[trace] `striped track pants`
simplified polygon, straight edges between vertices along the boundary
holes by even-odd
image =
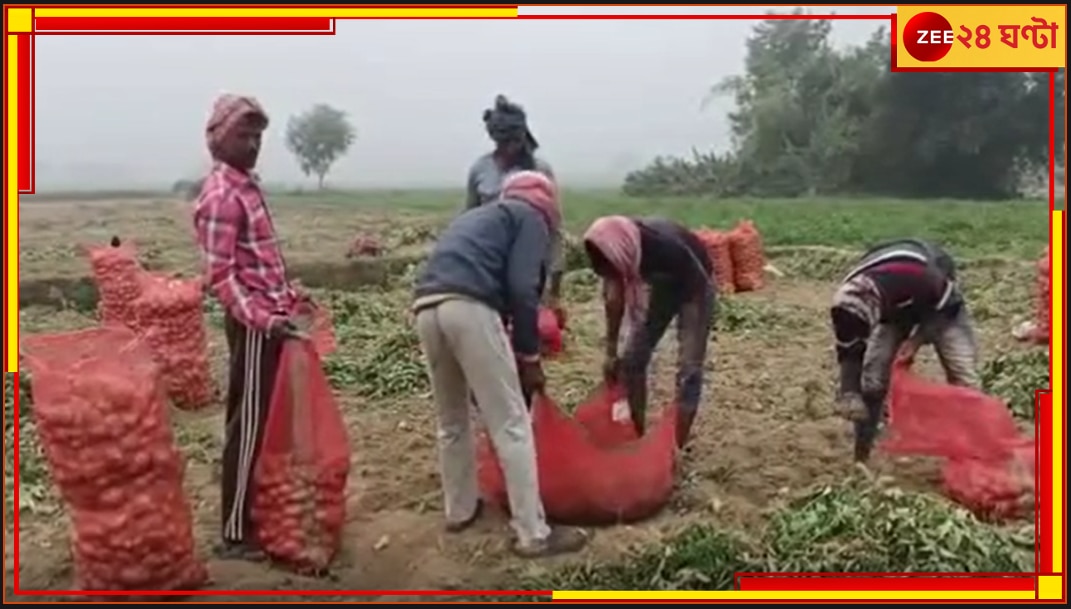
[[[225,320],[225,329],[230,355],[221,486],[222,536],[224,541],[234,543],[251,541],[250,510],[252,503],[252,478],[274,385],[283,339],[269,337],[263,332],[250,329],[228,315]]]

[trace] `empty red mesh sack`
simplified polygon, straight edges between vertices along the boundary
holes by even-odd
[[[133,302],[132,307],[139,329],[150,347],[160,367],[166,393],[176,407],[185,410],[200,410],[212,404],[217,396],[217,389],[212,374],[208,356],[207,337],[203,308],[203,286],[200,280],[172,278],[144,272],[140,281],[140,296]]]
[[[1002,401],[974,389],[929,381],[913,373],[904,362],[894,366],[889,395],[889,425],[881,445],[884,451],[895,454],[937,457],[947,460],[942,472],[944,493],[982,518],[999,520],[1018,516],[1033,504],[1034,441],[1020,432],[1010,412]]]
[[[761,235],[750,220],[742,220],[729,234],[735,290],[741,292],[761,290],[764,285],[764,275],[766,262]]]
[[[99,293],[98,316],[101,321],[107,323],[116,323],[136,329],[136,317],[131,306],[140,294],[140,278],[143,270],[137,258],[137,252],[133,246],[124,244],[119,246],[103,245],[87,246],[85,249],[88,255],[92,272]]]
[[[540,337],[541,347],[544,355],[555,355],[561,353],[564,347],[564,341],[563,330],[560,325],[558,317],[551,308],[540,307],[538,317],[538,329]]]
[[[735,281],[731,246],[729,236],[722,232],[704,228],[695,231],[696,236],[702,241],[712,264],[715,282],[720,293],[731,293],[735,291]]]
[[[613,421],[614,392],[602,386],[577,411],[586,413],[582,419],[595,424],[590,428],[562,412],[552,400],[539,394],[533,399],[532,414],[540,489],[547,518],[555,522],[582,525],[598,525],[633,522],[652,516],[667,504],[673,489],[674,462],[677,450],[675,440],[675,409],[669,408],[643,439],[637,440],[634,432]],[[508,501],[503,474],[488,436],[485,431],[480,437],[478,453],[481,490],[486,499],[508,511]]]
[[[316,348],[309,340],[287,340],[283,346],[262,442],[254,473],[252,519],[258,541],[269,556],[301,573],[319,573],[327,568],[339,550],[346,509],[346,487],[350,466],[350,445],[345,423],[322,368]]]
[[[549,357],[559,354],[564,350],[564,332],[557,314],[551,308],[540,306],[538,313],[537,323],[540,342],[540,347],[542,355]],[[508,335],[512,330],[512,324],[508,319],[504,329]]]
[[[1048,344],[1050,340],[1051,302],[1051,272],[1049,247],[1047,246],[1037,264],[1036,316],[1036,324],[1032,334],[1032,339],[1036,342],[1042,344]]]
[[[207,583],[206,565],[195,553],[191,510],[183,489],[185,463],[173,439],[166,403],[152,355],[132,331],[117,324],[79,332],[28,336],[22,340],[23,361],[32,376],[34,417],[52,478],[70,516],[76,590],[176,590],[197,588]]]

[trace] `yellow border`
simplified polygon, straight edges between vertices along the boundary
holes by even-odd
[[[19,259],[18,236],[18,131],[18,36],[5,34],[7,50],[6,57],[8,73],[7,82],[7,121],[8,137],[6,154],[8,182],[6,190],[6,216],[4,220],[4,240],[6,248],[7,265],[7,295],[5,327],[6,343],[6,361],[5,372],[16,372],[18,368],[18,327],[19,323],[18,302],[18,263]]]
[[[363,17],[516,17],[516,8],[490,9],[411,8],[400,6],[396,8],[224,8],[112,8],[90,7],[66,8],[36,8],[36,16],[278,16]],[[1054,496],[1053,565],[1056,572],[1063,570],[1063,440],[1062,436],[1064,393],[1062,373],[1063,367],[1064,331],[1063,326],[1064,296],[1063,273],[1064,229],[1063,212],[1057,211],[1050,216],[1053,227],[1052,252],[1052,304],[1053,368],[1054,430],[1053,492]],[[886,592],[577,592],[554,592],[554,598],[563,600],[602,599],[661,599],[776,600],[799,599],[828,600],[859,599],[941,600],[949,598],[1007,600],[1031,600],[1035,593],[1011,592],[957,592],[953,593],[894,590]],[[20,110],[17,106],[17,38],[10,34],[7,38],[8,86],[8,187],[6,192],[8,212],[4,224],[9,264],[7,334],[8,371],[18,370],[18,247],[17,243],[18,209],[18,147],[17,118]],[[1046,599],[1059,598],[1063,593],[1063,576],[1041,577],[1039,594]],[[8,22],[10,26],[25,31],[24,13],[17,13],[18,20]]]
[[[1064,534],[1063,519],[1065,507],[1063,503],[1064,483],[1064,456],[1066,449],[1063,436],[1065,399],[1064,376],[1064,352],[1066,347],[1064,323],[1065,301],[1064,270],[1063,265],[1065,246],[1065,210],[1053,210],[1050,216],[1051,238],[1051,288],[1052,296],[1051,351],[1051,381],[1053,410],[1052,425],[1053,462],[1052,467],[1053,510],[1052,547],[1053,551],[1052,564],[1054,573],[1063,573]]]

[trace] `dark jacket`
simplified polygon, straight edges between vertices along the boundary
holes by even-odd
[[[415,294],[417,298],[450,293],[468,297],[485,304],[512,321],[512,347],[517,355],[535,355],[539,353],[538,312],[545,278],[551,234],[544,217],[530,205],[521,201],[503,200],[466,211],[454,219],[439,238],[417,280]]]
[[[935,313],[955,314],[963,304],[963,297],[956,283],[956,270],[954,262],[950,255],[937,245],[923,240],[901,239],[880,244],[870,249],[847,275],[845,282],[858,275],[867,276],[876,284],[881,294],[880,317],[881,322],[907,326],[912,326],[921,323]]]
[[[683,303],[699,297],[708,288],[713,288],[712,277],[712,263],[703,244],[693,232],[680,224],[663,218],[634,218],[640,230],[641,244],[641,259],[640,274],[647,283],[657,288],[659,292],[671,293]]]

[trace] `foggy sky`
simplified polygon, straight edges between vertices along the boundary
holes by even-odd
[[[38,192],[78,188],[166,188],[179,178],[196,176],[208,166],[202,130],[213,99],[223,91],[257,96],[271,116],[259,168],[266,182],[313,185],[315,180],[303,177],[282,141],[287,118],[321,101],[348,112],[357,129],[357,142],[328,176],[328,185],[382,187],[433,186],[461,187],[470,162],[490,148],[480,117],[499,92],[524,105],[544,155],[564,182],[578,185],[617,184],[626,172],[645,164],[657,155],[688,155],[692,149],[724,149],[729,144],[725,114],[732,104],[726,98],[701,107],[711,84],[742,69],[745,42],[754,21],[377,20],[336,22],[336,36],[38,36],[36,40],[36,159]],[[883,21],[836,21],[832,34],[838,45],[862,43]],[[889,14],[894,7],[810,7],[810,12]],[[789,7],[720,7],[707,10],[738,14],[789,11]]]

